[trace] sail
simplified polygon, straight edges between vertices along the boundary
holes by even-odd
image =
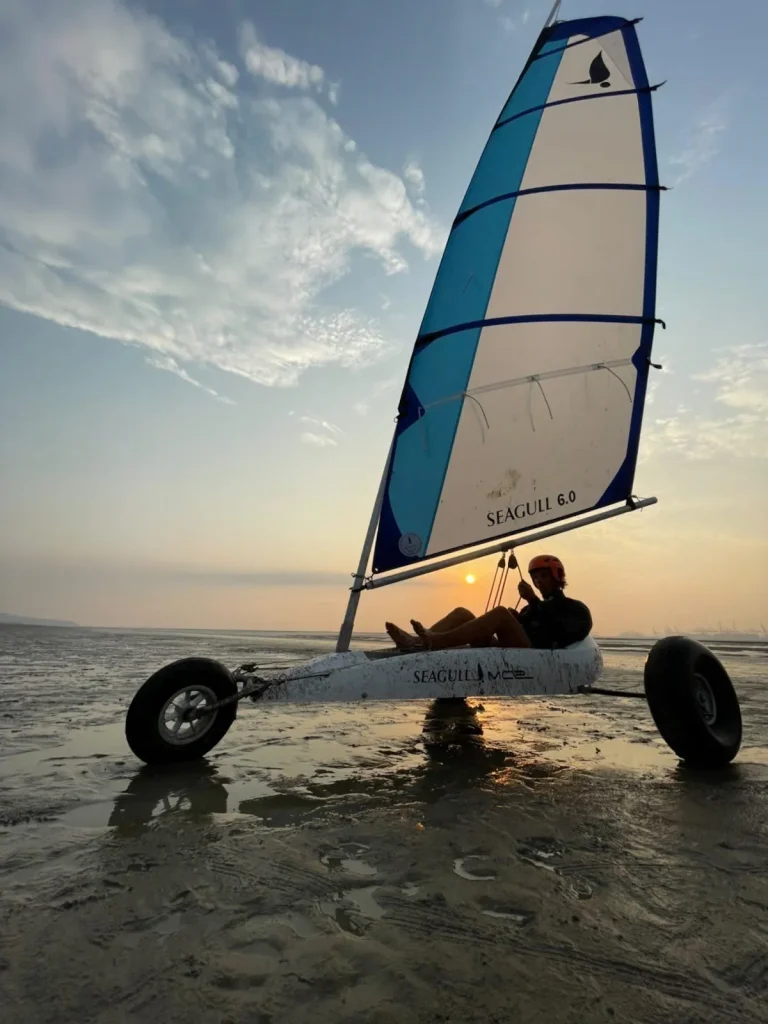
[[[449,235],[409,365],[383,495],[373,559],[373,573],[384,572],[627,500],[632,490],[654,327],[659,190],[650,89],[633,22],[617,17],[596,17],[557,23],[543,30],[511,95],[492,130]]]

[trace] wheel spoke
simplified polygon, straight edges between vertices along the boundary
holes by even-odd
[[[181,745],[193,742],[206,733],[218,716],[215,710],[208,711],[209,706],[215,704],[218,695],[206,686],[187,686],[170,697],[158,716],[158,728],[169,744]]]

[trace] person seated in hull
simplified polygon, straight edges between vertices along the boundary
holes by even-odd
[[[517,590],[528,605],[521,611],[499,606],[478,617],[466,608],[457,608],[429,628],[417,620],[411,620],[415,636],[390,622],[385,623],[386,631],[400,651],[437,650],[466,646],[495,646],[514,648],[558,649],[583,640],[592,630],[591,613],[584,603],[565,596],[564,591],[567,584],[563,563],[555,556],[541,555],[532,558],[528,568],[534,586],[521,579]],[[534,587],[540,591],[541,598],[535,593]]]

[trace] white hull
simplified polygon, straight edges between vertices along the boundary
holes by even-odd
[[[349,702],[364,700],[398,700],[572,694],[581,686],[593,685],[602,671],[603,661],[599,648],[591,636],[564,650],[550,651],[534,649],[472,648],[392,655],[382,652],[353,651],[322,656],[289,670],[264,693],[259,700],[302,703]]]

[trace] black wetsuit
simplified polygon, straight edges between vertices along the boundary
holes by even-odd
[[[534,648],[547,649],[562,648],[584,639],[592,630],[592,618],[588,607],[580,601],[566,597],[561,589],[546,599],[537,599],[531,602],[517,616]]]

